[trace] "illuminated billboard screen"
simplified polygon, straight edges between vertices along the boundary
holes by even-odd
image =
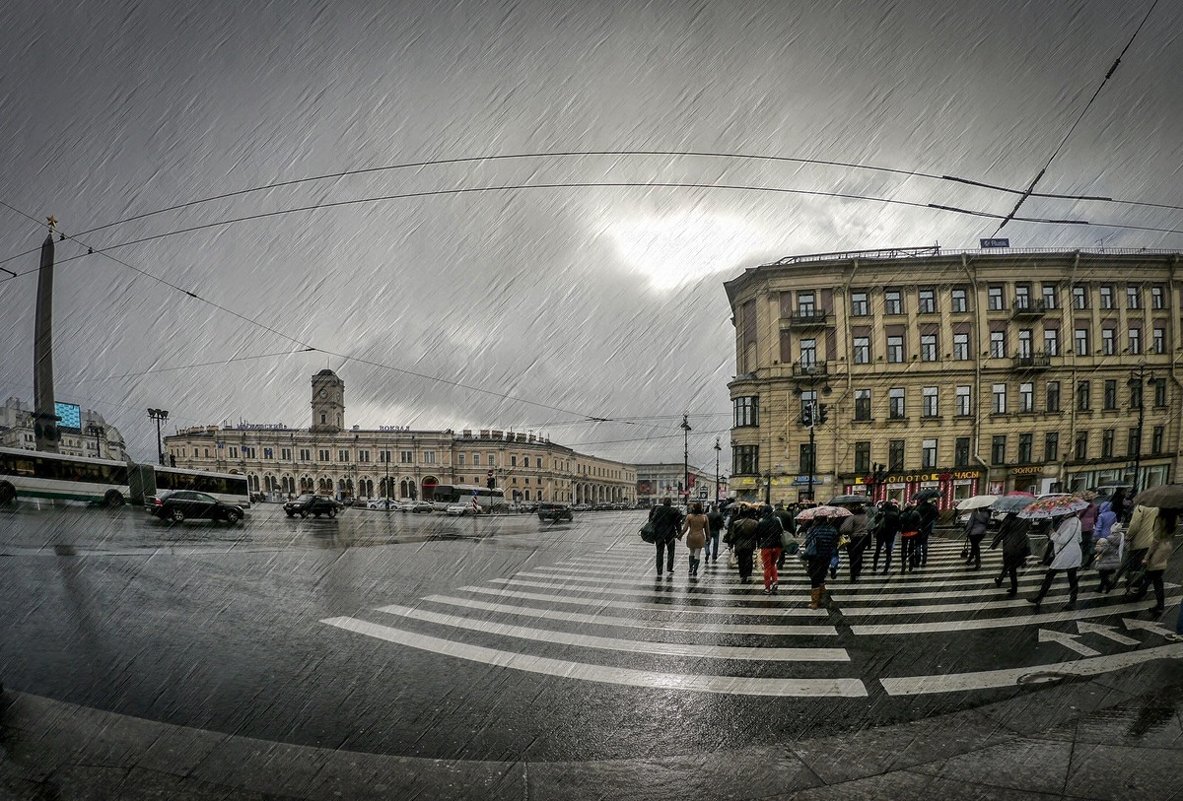
[[[81,430],[81,410],[78,405],[59,402],[55,402],[55,413],[59,419],[58,428],[79,431]]]

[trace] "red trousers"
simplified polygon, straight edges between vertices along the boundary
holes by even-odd
[[[765,589],[769,589],[773,583],[778,582],[778,574],[776,565],[781,553],[781,548],[778,547],[774,548],[761,548],[761,558],[763,565],[763,569],[764,585]]]

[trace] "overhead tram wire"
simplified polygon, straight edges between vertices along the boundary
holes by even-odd
[[[1146,14],[1086,104],[1024,193],[1019,198],[1010,213],[1006,215],[995,232],[995,236],[1013,219],[1021,206],[1032,196],[1037,185],[1090,109],[1107,83],[1117,70],[1123,58],[1154,11],[1160,0],[1153,0]]]

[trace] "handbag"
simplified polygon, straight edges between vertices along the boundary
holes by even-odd
[[[655,544],[657,540],[657,534],[656,529],[652,522],[647,522],[641,527],[640,532],[641,539],[646,543],[651,544]]]
[[[793,534],[787,531],[783,531],[781,535],[781,542],[783,551],[789,555],[794,555],[798,553],[800,546],[799,542]]]
[[[805,557],[817,557],[817,547],[815,538],[807,538],[806,544],[803,552]]]

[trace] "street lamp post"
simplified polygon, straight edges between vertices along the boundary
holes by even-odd
[[[98,425],[92,424],[87,425],[87,433],[91,434],[95,437],[96,449],[96,455],[98,458],[102,458],[101,438],[105,435],[105,427]]]
[[[148,408],[149,418],[154,420],[156,424],[156,428],[158,444],[158,459],[160,467],[165,465],[162,443],[161,426],[163,421],[167,420],[169,414],[168,410]]]
[[[686,497],[686,503],[689,504],[689,499],[690,495],[689,490],[688,447],[688,434],[692,429],[688,422],[688,413],[684,413],[681,427],[684,433],[684,458],[683,487]]]
[[[719,436],[717,437],[714,447],[716,454],[715,488],[716,491],[714,501],[715,505],[718,506],[719,502],[720,465],[719,464],[721,448]]]

